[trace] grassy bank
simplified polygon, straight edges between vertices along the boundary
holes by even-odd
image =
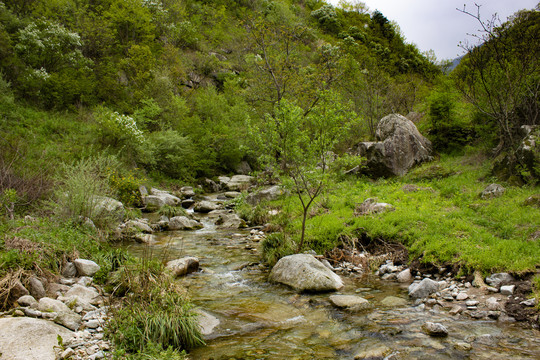
[[[490,163],[477,157],[445,157],[439,161],[423,165],[402,178],[373,181],[365,179],[351,178],[334,182],[328,186],[328,191],[311,210],[307,225],[308,247],[322,253],[340,244],[344,239],[353,240],[360,237],[376,238],[401,243],[408,248],[411,259],[418,258],[425,262],[442,263],[459,263],[463,270],[478,269],[488,272],[505,270],[520,273],[535,271],[540,259],[540,245],[537,232],[540,227],[540,209],[532,205],[525,205],[525,199],[540,192],[540,187],[516,187],[503,184],[507,190],[500,198],[482,199],[479,195],[485,187],[496,180],[489,177]],[[284,213],[275,217],[274,221],[294,240],[299,231],[301,219],[301,208],[294,198],[288,198],[270,205],[282,208]],[[394,206],[395,210],[378,214],[357,216],[354,209],[368,198],[375,198],[380,202],[388,203]]]

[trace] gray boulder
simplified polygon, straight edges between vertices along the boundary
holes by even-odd
[[[428,296],[433,293],[437,292],[439,289],[439,282],[426,278],[420,282],[411,284],[408,289],[409,296],[413,298],[424,298]]]
[[[33,296],[29,295],[24,295],[17,300],[17,303],[21,306],[31,306],[38,303],[37,302],[36,300]]]
[[[73,261],[73,263],[77,269],[77,273],[81,276],[92,276],[100,270],[100,266],[98,264],[93,261],[84,259],[77,259]]]
[[[506,273],[496,273],[486,278],[486,283],[491,286],[498,289],[503,285],[506,285],[511,283],[515,281],[515,280],[510,274]]]
[[[446,327],[439,323],[427,322],[422,325],[422,328],[428,335],[436,337],[443,337],[448,336],[448,331]]]
[[[212,218],[216,218],[215,223],[220,228],[227,228],[236,229],[243,228],[247,227],[245,221],[238,216],[234,211],[230,210],[213,210],[208,215]]]
[[[42,282],[38,279],[34,277],[31,277],[28,282],[28,289],[30,293],[34,298],[38,299],[42,298],[46,296],[46,291],[44,287]]]
[[[326,267],[313,256],[308,254],[297,254],[284,257],[279,260],[270,273],[269,280],[273,282],[281,283],[289,286],[298,291],[312,292],[331,291],[340,290],[343,286],[343,282],[339,276]]]
[[[197,314],[197,322],[200,329],[202,335],[207,336],[211,335],[214,331],[214,328],[220,324],[220,320],[207,312],[197,308],[194,312]]]
[[[232,191],[242,191],[247,190],[252,183],[255,179],[254,177],[246,175],[235,175],[231,178],[222,176],[218,178],[221,186],[227,190]]]
[[[481,199],[489,199],[499,197],[507,190],[502,186],[494,183],[489,185],[484,189],[480,195]]]
[[[199,259],[195,257],[185,257],[180,259],[169,261],[166,266],[166,268],[173,276],[178,277],[186,275],[193,272],[198,271],[199,267]]]
[[[89,303],[91,303],[99,294],[95,289],[79,285],[80,284],[76,284],[72,286],[70,290],[66,292],[65,297],[67,297],[76,296],[85,301]]]
[[[371,198],[367,198],[363,203],[356,206],[354,214],[358,216],[381,213],[389,211],[394,211],[395,209],[393,205],[386,203],[380,203],[376,201],[378,200]]]
[[[388,296],[381,300],[381,305],[388,307],[398,307],[407,305],[407,300],[399,297],[392,296]]]
[[[251,167],[247,161],[243,161],[237,166],[236,171],[238,174],[247,175],[252,171]]]
[[[193,230],[202,228],[203,226],[201,223],[195,220],[189,218],[185,216],[177,216],[172,218],[171,218],[169,222],[169,230]]]
[[[77,270],[75,266],[72,262],[67,262],[63,270],[62,275],[67,278],[71,278],[76,276],[77,274]]]
[[[64,344],[74,336],[73,332],[52,322],[40,319],[36,319],[27,317],[19,318],[0,318],[0,359],[13,360],[56,360],[54,348],[58,345],[58,336],[62,337]]]
[[[413,279],[410,269],[406,268],[408,269],[402,270],[404,271],[399,272],[396,278],[398,282],[403,283],[411,282]]]
[[[167,192],[158,189],[152,188],[149,195],[142,197],[143,203],[148,211],[156,211],[165,205],[176,206],[181,205],[181,199]]]
[[[130,220],[125,223],[123,231],[132,232],[152,233],[153,231],[152,229],[145,220],[141,219],[138,219],[134,220]]]
[[[247,203],[253,206],[256,205],[262,201],[270,201],[275,200],[285,193],[281,186],[275,185],[270,187],[262,189],[247,195],[246,200]]]
[[[413,122],[398,114],[392,114],[385,117],[379,122],[376,134],[378,142],[363,142],[358,144],[355,152],[358,155],[363,156],[367,159],[365,167],[359,171],[373,177],[381,177],[402,176],[406,174],[410,168],[421,163],[432,160],[432,148],[431,143],[428,139],[421,135]]]
[[[97,195],[93,197],[93,207],[94,207],[93,211],[95,215],[99,215],[106,214],[121,221],[125,217],[125,212],[124,205],[119,201],[109,197],[103,196],[97,196]]]
[[[211,201],[205,200],[204,200],[195,204],[194,209],[194,211],[202,213],[208,213],[214,210],[220,209],[219,208],[219,204],[216,203]]]
[[[57,323],[64,326],[71,330],[76,331],[80,326],[82,321],[82,317],[69,309],[69,307],[59,300],[55,300],[50,298],[45,297],[40,299],[38,305],[38,310],[42,312],[53,312],[57,314],[53,321]]]
[[[185,186],[180,189],[180,193],[181,192],[183,198],[190,198],[196,195],[195,194],[193,187],[189,186]]]
[[[336,307],[345,309],[351,311],[362,311],[371,308],[372,306],[369,301],[359,296],[351,295],[331,295],[329,298],[330,302]]]

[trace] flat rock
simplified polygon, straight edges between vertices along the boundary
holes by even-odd
[[[350,311],[360,311],[368,309],[372,307],[369,301],[359,296],[351,295],[331,295],[329,298],[330,302],[335,306],[339,308],[343,308]]]
[[[500,293],[503,295],[511,295],[513,294],[515,289],[515,285],[505,285],[500,287]]]
[[[194,211],[202,213],[208,213],[219,208],[219,206],[217,203],[210,201],[204,200],[195,204],[194,209]]]
[[[408,304],[407,300],[399,297],[391,296],[386,296],[381,302],[381,304],[384,306],[391,307],[395,307],[404,306]]]
[[[199,326],[202,335],[208,336],[212,334],[215,328],[220,324],[220,320],[207,312],[200,309],[197,309],[193,312],[197,313],[197,322]]]
[[[343,287],[343,283],[340,277],[322,264],[313,255],[305,254],[296,254],[282,257],[273,268],[270,273],[269,280],[273,282],[281,283],[289,286],[298,291],[314,292],[331,291],[339,290]]]
[[[89,303],[96,297],[100,294],[95,290],[91,288],[79,285],[80,284],[75,284],[70,290],[65,293],[65,297],[76,296],[85,301]]]
[[[55,356],[54,347],[58,345],[57,336],[61,336],[64,342],[65,342],[73,337],[73,332],[63,327],[46,320],[24,317],[19,318],[0,318],[0,345],[1,359],[12,360],[55,360]]]

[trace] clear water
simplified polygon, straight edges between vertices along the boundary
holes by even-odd
[[[167,260],[189,255],[199,257],[202,271],[177,280],[186,287],[195,305],[220,319],[220,323],[207,340],[207,346],[191,351],[191,359],[353,359],[362,352],[373,351],[389,359],[540,359],[540,335],[538,331],[522,329],[519,324],[501,324],[496,321],[473,320],[464,316],[452,317],[446,311],[418,310],[408,298],[406,288],[395,283],[382,281],[378,277],[344,278],[345,286],[338,294],[357,294],[367,299],[375,306],[370,310],[358,314],[336,309],[328,303],[329,294],[299,294],[282,285],[267,282],[268,269],[258,267],[259,256],[256,250],[258,244],[246,239],[247,232],[219,230],[208,219],[204,218],[205,228],[197,231],[183,231],[157,233],[159,242],[149,247],[154,256]],[[421,326],[426,321],[440,322],[447,327],[450,335],[445,338],[434,338],[422,333]],[[407,300],[406,305],[391,308],[380,305],[386,296],[395,296]],[[144,245],[133,245],[129,248],[136,253],[144,251]],[[471,344],[471,350],[465,349],[459,343]]]

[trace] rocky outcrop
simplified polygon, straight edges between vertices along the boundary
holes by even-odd
[[[431,155],[432,149],[431,142],[426,138],[420,134],[413,122],[398,114],[392,114],[385,117],[379,122],[376,134],[378,142],[363,142],[358,144],[354,152],[358,155],[362,156],[366,158],[366,164],[359,172],[376,178],[381,177],[402,176],[406,174],[410,168],[423,162],[433,160]]]
[[[279,260],[273,268],[269,277],[270,281],[284,284],[289,286],[300,292],[312,292],[335,291],[343,288],[343,282],[339,276],[326,267],[313,256],[308,254],[297,254],[284,257]]]

